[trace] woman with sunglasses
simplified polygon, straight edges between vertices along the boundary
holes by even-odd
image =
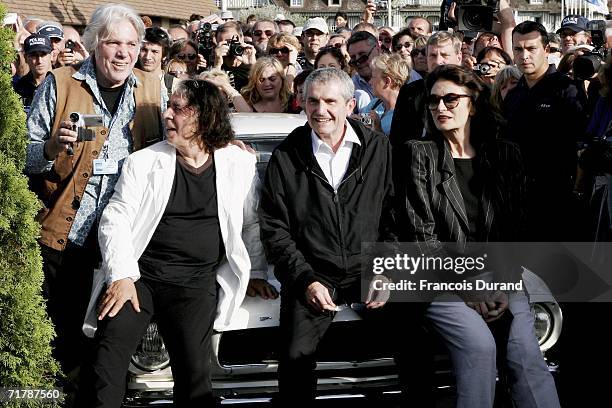
[[[189,76],[193,76],[206,68],[206,61],[202,55],[198,54],[197,50],[198,48],[197,44],[191,40],[177,40],[171,45],[168,60],[177,59],[185,62],[187,66],[187,72]]]
[[[300,44],[296,37],[285,33],[278,33],[269,38],[267,49],[268,55],[275,57],[281,62],[284,68],[284,73],[289,87],[292,88],[293,80],[298,73],[303,70],[297,61],[298,54],[301,48]]]
[[[413,38],[410,35],[410,30],[406,28],[402,30],[396,34],[392,37],[392,51],[399,54],[403,59],[411,61],[410,52],[413,50],[415,42]]]
[[[413,48],[410,52],[410,56],[412,61],[412,66],[413,70],[420,74],[422,78],[426,78],[428,69],[426,52],[427,48],[427,36],[419,36],[414,40],[414,44]]]
[[[418,242],[427,257],[468,257],[481,256],[489,241],[520,242],[523,222],[523,196],[526,180],[523,172],[521,156],[517,145],[497,139],[498,120],[489,103],[488,89],[472,71],[459,66],[445,65],[435,69],[426,79],[427,135],[425,139],[408,141],[402,150],[394,152],[394,162],[398,169],[396,192],[402,196],[400,211],[401,240]],[[426,309],[424,316],[441,336],[450,353],[457,385],[457,408],[489,408],[493,407],[496,382],[496,355],[498,347],[505,352],[503,364],[516,407],[559,407],[555,384],[541,353],[535,333],[533,316],[525,293],[517,288],[513,291],[459,290],[435,293]],[[453,270],[433,272],[428,279],[446,283],[473,282],[479,279],[488,282],[520,282],[522,269],[511,260],[490,256],[484,264],[489,267],[482,272],[457,274]],[[497,338],[493,337],[492,330],[499,330]]]

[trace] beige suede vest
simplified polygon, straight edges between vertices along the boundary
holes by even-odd
[[[42,227],[39,243],[60,251],[64,250],[68,241],[68,235],[78,208],[73,204],[75,197],[81,200],[93,167],[93,160],[98,157],[108,133],[108,128],[96,128],[96,141],[74,143],[74,155],[70,156],[63,152],[58,155],[50,172],[30,177],[31,188],[43,202],[44,206],[37,217]],[[130,126],[135,151],[162,139],[160,98],[160,80],[155,76],[134,68],[134,73],[140,82],[133,88],[136,108],[135,116]],[[66,121],[71,112],[78,112],[86,114],[94,114],[93,95],[84,80],[78,80],[72,77],[79,67],[64,67],[51,71],[55,78],[57,91],[56,115],[51,134],[55,133],[62,121]]]

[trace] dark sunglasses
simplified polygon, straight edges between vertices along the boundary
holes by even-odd
[[[407,50],[411,49],[414,45],[414,42],[407,42],[403,43],[399,43],[395,45],[394,49],[395,51],[399,51],[403,48],[406,48]]]
[[[275,55],[279,53],[285,54],[289,54],[290,53],[290,49],[287,47],[283,47],[281,48],[269,48],[268,51],[269,55]]]
[[[388,37],[379,37],[379,42],[381,42],[387,44],[391,43],[392,41],[392,39]]]
[[[434,110],[439,106],[440,100],[442,100],[446,108],[450,110],[455,109],[458,105],[461,98],[471,98],[471,95],[462,94],[448,93],[448,94],[441,96],[433,94],[429,95],[426,102],[429,109]]]
[[[562,51],[558,48],[554,47],[550,47],[549,50],[550,53],[554,53]]]
[[[197,58],[197,54],[189,53],[191,54],[189,54],[180,53],[175,56],[180,60],[184,60],[186,59],[190,60],[194,60]]]
[[[350,66],[355,67],[364,63],[367,62],[372,52],[372,51],[377,47],[373,46],[368,53],[363,55],[356,59],[351,59],[348,63]]]
[[[415,48],[417,49],[413,49],[410,53],[411,57],[414,58],[420,55],[426,56],[426,49],[424,48]]]
[[[254,32],[253,30],[253,35],[259,37],[263,34],[265,33],[267,37],[270,37],[275,34],[274,31],[270,30],[264,30],[266,31],[260,30],[255,30]]]

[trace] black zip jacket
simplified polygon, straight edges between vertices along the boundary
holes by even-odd
[[[359,123],[348,119],[360,140],[361,146],[354,144],[346,173],[336,192],[328,182],[317,162],[312,150],[311,129],[308,124],[296,129],[276,148],[268,165],[259,210],[261,235],[268,261],[275,265],[275,274],[285,290],[301,292],[312,282],[318,281],[331,287],[347,288],[359,282],[361,267],[361,242],[394,241],[395,237],[391,230],[393,226],[392,199],[393,193],[390,144],[386,137],[365,127]]]

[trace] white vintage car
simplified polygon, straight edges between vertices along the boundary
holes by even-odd
[[[242,400],[255,398],[259,401],[270,399],[277,390],[278,334],[280,298],[275,300],[247,297],[241,307],[238,318],[224,332],[215,332],[212,339],[213,392],[222,400]],[[397,390],[398,380],[393,359],[388,351],[361,346],[370,343],[367,336],[373,336],[360,330],[360,316],[348,307],[337,313],[333,323],[321,345],[317,366],[318,392],[324,398],[342,394],[358,393],[362,395]],[[134,407],[171,402],[173,383],[168,354],[155,323],[151,323],[137,351],[132,357],[127,380],[127,390],[124,407]],[[292,130],[306,122],[306,116],[286,114],[241,113],[232,115],[232,124],[237,137],[248,143],[257,151],[259,171],[261,178],[273,150]],[[560,335],[563,320],[561,310],[543,281],[526,269],[523,276],[530,298],[535,320],[535,329],[543,354],[555,345]],[[439,386],[451,386],[450,363],[441,346],[440,355],[436,357],[436,381]],[[278,290],[280,285],[269,266],[269,280]],[[346,338],[359,339],[359,342],[345,342]],[[557,366],[549,361],[549,368],[554,371]]]

